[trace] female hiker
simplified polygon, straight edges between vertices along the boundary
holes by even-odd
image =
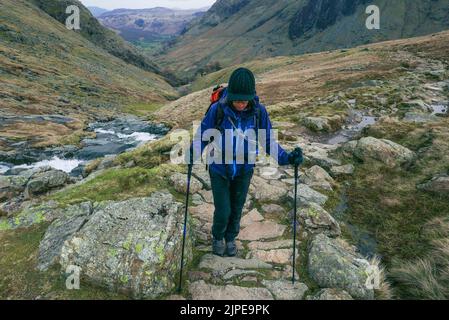
[[[190,149],[190,159],[200,157],[204,149],[210,142],[214,142],[214,152],[222,148],[217,160],[209,164],[209,171],[215,209],[214,213],[212,231],[213,240],[212,247],[213,253],[220,256],[234,256],[238,253],[235,240],[240,230],[240,221],[254,169],[255,158],[259,144],[263,146],[266,153],[276,159],[279,165],[300,165],[303,161],[302,151],[298,146],[292,153],[287,153],[275,140],[271,131],[272,127],[266,108],[259,101],[255,88],[255,77],[249,69],[239,68],[232,73],[228,82],[228,87],[221,90],[219,100],[210,106],[194,139],[193,148]],[[209,129],[216,129],[221,133],[219,141],[203,141],[202,137]],[[245,134],[248,130],[254,130],[256,135]],[[259,135],[262,129],[266,134]]]

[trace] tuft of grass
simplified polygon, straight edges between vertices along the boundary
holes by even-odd
[[[117,160],[119,164],[124,165],[130,161],[134,161],[136,165],[145,168],[151,168],[160,164],[167,162],[170,158],[170,152],[176,143],[177,142],[170,141],[169,134],[163,138],[154,142],[148,143],[129,152],[124,153],[118,156]]]
[[[74,204],[89,200],[91,201],[122,200],[134,197],[142,197],[147,196],[153,192],[165,188],[169,188],[166,177],[172,172],[176,170],[174,166],[168,165],[163,165],[149,169],[139,167],[126,169],[120,169],[112,168],[107,170],[85,183],[63,191],[51,195],[51,199],[59,202],[63,206]]]
[[[425,237],[432,240],[432,247],[425,256],[418,258],[414,260],[406,261],[398,259],[394,261],[394,266],[390,272],[389,275],[394,282],[396,290],[403,298],[410,299],[434,299],[445,300],[449,298],[449,217],[438,217],[429,221],[424,227],[423,233]]]
[[[142,117],[146,116],[150,116],[155,112],[159,110],[163,105],[162,103],[152,102],[154,103],[147,103],[143,102],[141,103],[137,103],[131,104],[124,108],[124,112],[132,114],[138,116],[142,116]]]

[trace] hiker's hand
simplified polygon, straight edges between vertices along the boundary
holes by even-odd
[[[303,159],[303,153],[301,148],[297,147],[288,155],[289,162],[291,165],[298,166],[302,164],[304,160]]]

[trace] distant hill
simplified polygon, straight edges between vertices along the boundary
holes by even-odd
[[[118,9],[107,12],[99,16],[98,19],[103,25],[117,32],[126,40],[134,42],[140,41],[147,42],[162,40],[166,40],[178,35],[185,30],[186,26],[194,19],[202,16],[208,9],[185,10],[162,8],[164,7],[158,7],[147,9]]]
[[[132,102],[163,102],[177,97],[177,92],[160,75],[146,70],[152,70],[152,64],[144,66],[145,60],[141,60],[142,68],[128,63],[133,56],[143,59],[121,39],[99,25],[86,9],[79,4],[82,9],[82,19],[89,17],[82,25],[83,29],[82,33],[69,30],[60,21],[63,17],[61,7],[67,3],[62,1],[1,0],[0,5],[0,115],[51,114],[95,116],[107,111],[122,110]],[[110,53],[103,48],[117,46]],[[46,13],[47,12],[59,17],[58,21]],[[46,2],[41,7],[34,4]],[[96,33],[88,34],[95,29]]]
[[[128,43],[112,31],[102,26],[98,21],[82,3],[76,0],[28,0],[61,23],[65,23],[67,17],[66,10],[67,6],[75,4],[80,8],[81,30],[78,31],[81,35],[93,43],[102,48],[111,54],[127,62],[145,70],[159,74],[163,76],[173,85],[177,84],[175,79],[171,75],[164,72],[149,58],[141,53],[132,45]]]
[[[156,61],[172,68],[183,74],[194,74],[201,68],[218,60],[223,67],[259,58],[316,52],[340,48],[344,48],[386,40],[404,38],[429,34],[449,29],[449,13],[447,0],[426,0],[420,1],[398,0],[277,0],[219,0],[202,16],[192,21],[180,37],[158,55]],[[381,30],[369,30],[364,26],[368,16],[365,11],[368,4],[375,4],[380,8],[381,18]]]
[[[97,17],[104,13],[108,12],[109,10],[98,7],[93,6],[89,6],[87,7],[94,17]]]

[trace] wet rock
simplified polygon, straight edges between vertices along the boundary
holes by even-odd
[[[361,160],[366,161],[374,160],[379,161],[383,163],[389,167],[395,167],[402,164],[409,163],[415,158],[415,153],[408,149],[400,145],[389,140],[383,139],[378,139],[371,137],[366,137],[359,140],[355,146],[353,153],[355,157]]]
[[[282,236],[286,228],[287,227],[272,221],[264,221],[262,222],[257,222],[250,225],[241,230],[238,236],[238,240],[245,240],[252,241],[256,240],[265,239],[276,238]]]
[[[368,275],[367,271],[370,266],[369,262],[359,255],[345,247],[343,244],[336,239],[332,239],[322,234],[318,234],[311,243],[309,248],[308,267],[309,276],[322,288],[335,288],[345,290],[353,297],[357,299],[374,299],[374,293],[372,289],[368,289],[366,285]]]
[[[447,175],[441,175],[433,178],[429,181],[420,185],[417,186],[417,188],[426,191],[435,193],[448,194],[449,192],[449,176]]]
[[[157,192],[146,198],[136,198],[118,202],[108,201],[100,203],[96,206],[88,221],[69,239],[64,242],[59,260],[63,270],[70,265],[79,266],[82,270],[83,277],[88,281],[129,295],[135,298],[155,298],[171,291],[175,287],[181,252],[183,214],[182,205],[174,200],[173,196],[167,192]],[[192,253],[191,237],[188,235],[185,254],[186,261],[190,260]]]
[[[187,190],[187,178],[186,174],[176,173],[170,177],[170,181],[171,181],[176,191],[180,193],[186,194]],[[202,183],[193,176],[191,176],[190,187],[190,193],[192,194],[196,193],[202,189],[203,187]]]
[[[298,200],[301,205],[306,205],[311,203],[315,203],[320,205],[324,205],[328,199],[328,197],[312,189],[308,186],[304,184],[299,184],[297,188],[297,192]],[[288,196],[293,202],[294,198],[294,191],[289,191]]]
[[[193,300],[272,300],[273,297],[269,291],[265,288],[259,288],[253,287],[251,288],[232,285],[220,286],[212,285],[200,280],[189,285],[189,292],[191,295]]]
[[[293,285],[290,281],[282,280],[262,280],[262,284],[272,293],[276,300],[302,300],[306,291],[308,291],[308,287],[304,283],[296,282]]]
[[[307,300],[353,300],[353,298],[346,291],[342,290],[327,288],[319,291],[315,296]]]

